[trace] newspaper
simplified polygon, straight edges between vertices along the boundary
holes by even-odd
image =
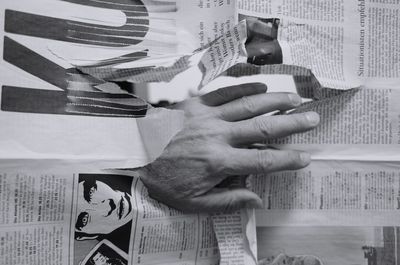
[[[128,60],[124,57],[120,58],[110,59],[109,63],[102,62],[89,65],[75,65],[78,69],[87,74],[100,80],[113,81],[128,81],[134,83],[157,82],[169,82],[177,75],[193,67],[197,67],[203,76],[199,87],[203,86],[211,81],[223,72],[238,63],[244,63],[247,59],[247,55],[245,47],[245,43],[247,38],[247,29],[245,20],[231,28],[229,24],[220,32],[224,33],[200,49],[196,49],[193,53],[181,56],[176,55],[164,58],[157,57],[155,58],[147,58],[140,60]]]
[[[398,105],[399,95],[396,89],[373,89],[361,88],[341,92],[337,95],[316,101],[307,102],[293,112],[316,111],[321,115],[321,123],[315,130],[295,135],[266,143],[270,147],[285,149],[305,150],[312,154],[312,164],[304,169],[250,177],[248,186],[261,196],[264,202],[264,209],[256,211],[258,257],[260,264],[298,264],[367,265],[400,264],[397,236],[400,204],[399,112]]]
[[[181,111],[153,108],[137,97],[121,83],[111,82],[79,72],[67,61],[59,57],[50,47],[58,47],[73,55],[82,63],[101,63],[105,65],[120,63],[150,55],[171,54],[186,47],[191,52],[202,47],[200,38],[179,43],[175,37],[178,23],[191,27],[196,25],[176,20],[178,2],[172,1],[88,1],[68,0],[64,1],[42,0],[34,1],[23,0],[19,1],[0,1],[0,69],[1,73],[0,116],[2,127],[0,134],[0,265],[33,264],[58,264],[62,265],[111,264],[256,264],[256,257],[253,253],[256,248],[254,217],[252,212],[240,211],[230,215],[217,215],[183,214],[150,198],[138,175],[130,171],[105,171],[109,168],[131,168],[143,166],[157,158],[174,135],[182,128],[184,115]],[[218,39],[199,54],[217,58],[216,68],[224,70],[231,65],[220,60],[227,52],[231,58],[238,58],[236,51],[245,52],[243,48],[247,29],[242,22],[239,35],[230,26],[235,24],[234,1],[204,2],[203,11],[207,16],[200,30],[204,43],[212,42],[216,35],[231,34],[234,46],[224,45],[226,40]],[[148,28],[147,40],[141,40],[144,28]],[[208,61],[202,60],[203,68],[209,68]],[[150,49],[144,53],[142,48]]]
[[[390,89],[372,89],[362,88],[345,91],[332,97],[306,103],[293,112],[316,111],[321,115],[321,123],[315,130],[272,141],[266,144],[271,147],[285,149],[306,150],[312,154],[312,162],[310,166],[302,170],[269,174],[265,176],[254,176],[249,179],[249,186],[263,198],[265,208],[256,211],[258,258],[261,264],[298,264],[367,265],[399,264],[397,235],[399,215],[400,189],[399,127],[398,90]]]
[[[137,172],[125,170],[95,170],[94,167],[103,163],[99,160],[90,167],[83,161],[50,161],[36,160],[24,161],[23,160],[1,161],[0,188],[0,264],[208,264],[256,264],[256,258],[249,248],[256,249],[255,230],[253,212],[241,211],[229,214],[219,214],[214,216],[207,214],[185,214],[150,198]]]
[[[269,41],[266,45],[273,51],[282,53],[280,58],[275,58],[275,63],[280,63],[304,66],[312,71],[323,86],[340,89],[346,89],[361,86],[373,88],[390,88],[397,89],[400,82],[399,46],[397,44],[400,37],[398,17],[400,9],[397,1],[354,0],[350,1],[322,0],[309,1],[287,0],[238,0],[238,7],[239,19],[250,16],[255,17],[269,23],[276,29],[277,33],[271,36],[275,41]]]
[[[52,52],[49,48],[58,45],[78,58],[84,55],[95,60],[102,61],[107,65],[111,59],[129,52],[131,56],[118,61],[151,55],[172,54],[186,43],[190,43],[190,52],[193,47],[200,48],[201,42],[197,33],[201,31],[207,41],[220,34],[229,32],[230,25],[235,23],[234,2],[228,1],[219,1],[217,5],[205,2],[203,8],[187,2],[143,0],[131,3],[121,0],[105,3],[101,1],[84,2],[72,0],[61,1],[41,0],[34,5],[29,0],[13,1],[1,1],[0,39],[1,101],[0,120],[3,126],[0,135],[0,159],[48,159],[59,160],[76,158],[92,162],[99,159],[109,162],[98,167],[130,167],[141,166],[155,159],[161,152],[167,143],[182,126],[183,114],[175,111],[161,110],[154,110],[145,102],[123,87],[121,83],[110,82],[78,72],[72,65]],[[207,24],[195,33],[196,38],[180,42],[169,34],[187,34],[190,29],[177,31],[178,24],[190,27],[200,25],[201,21],[191,23],[176,14],[190,8],[207,14]],[[238,37],[235,49],[243,45],[245,34],[232,34],[232,39]],[[138,32],[147,27],[149,39],[139,41]],[[206,55],[217,60],[216,67],[220,67],[221,58],[212,53],[218,54],[211,49]],[[217,33],[211,30],[216,13],[221,14],[220,10],[225,10],[224,14],[215,19]],[[158,43],[164,39],[175,40],[174,45],[170,46]],[[222,41],[216,41],[214,48],[221,52]],[[154,127],[153,122],[161,126],[164,130],[149,130]],[[224,50],[224,54],[229,53],[232,58],[237,53]],[[143,54],[143,46],[149,49],[149,53]],[[152,139],[148,139],[146,131],[151,131]],[[138,35],[126,35],[125,32],[134,32]],[[246,32],[245,26],[240,29],[241,33]],[[209,68],[205,61],[202,68]],[[136,15],[137,21],[133,19],[132,14]]]
[[[61,172],[41,173],[2,172],[0,179],[2,196],[0,232],[1,244],[0,264],[135,264],[218,264],[219,254],[211,217],[206,215],[186,215],[150,199],[145,188],[138,178],[123,172],[117,173],[104,172],[96,173],[70,173],[64,170]]]
[[[301,264],[314,265],[371,265],[400,264],[398,233],[400,181],[399,122],[398,91],[400,87],[399,70],[400,63],[398,46],[400,24],[398,18],[400,6],[398,1],[378,1],[370,0],[348,1],[314,1],[282,0],[274,1],[238,0],[239,19],[253,16],[271,25],[270,39],[263,40],[267,47],[268,56],[249,59],[254,64],[269,64],[265,66],[240,65],[230,69],[227,74],[233,76],[264,74],[283,74],[292,75],[295,86],[302,97],[314,99],[290,113],[317,111],[321,117],[321,124],[314,130],[265,143],[267,147],[273,148],[303,150],[312,153],[311,166],[301,170],[251,176],[248,180],[248,186],[264,200],[264,208],[256,211],[258,259],[261,265]],[[311,69],[308,73],[291,65]]]
[[[263,264],[296,264],[302,260],[307,264],[330,264],[334,265],[367,264],[399,264],[398,251],[398,237],[400,168],[399,162],[371,161],[316,160],[308,168],[294,172],[285,172],[256,177],[252,179],[257,192],[262,196],[265,204],[265,209],[257,212],[257,233],[259,258]]]
[[[194,67],[204,75],[200,86],[204,86],[222,72],[239,62],[244,62],[248,59],[244,45],[247,37],[247,30],[244,22],[237,25],[235,2],[230,0],[212,1],[184,0],[161,2],[155,6],[165,6],[162,10],[158,7],[153,16],[151,12],[153,1],[147,0],[143,2],[147,8],[149,23],[146,34],[139,39],[135,38],[135,43],[106,42],[102,45],[108,47],[85,47],[83,50],[80,42],[66,45],[66,43],[54,43],[48,46],[51,52],[86,73],[102,80],[113,81],[127,81],[135,83],[170,81],[177,75]],[[68,37],[75,36],[77,31],[68,28]],[[160,20],[157,26],[152,27],[152,22]]]
[[[295,90],[300,96],[304,98],[308,98],[318,100],[324,98],[330,97],[335,93],[339,93],[343,90],[334,89],[323,87],[314,75],[311,70],[304,67],[282,64],[269,64],[260,66],[246,63],[248,64],[237,64],[229,69],[224,73],[228,76],[234,77],[238,77],[260,75],[276,75],[274,76],[283,75],[290,76],[292,79],[294,84]]]
[[[1,78],[1,105],[0,118],[5,129],[0,132],[0,213],[0,264],[255,264],[258,257],[262,264],[397,264],[397,217],[399,186],[399,111],[398,107],[399,61],[397,55],[399,5],[393,1],[311,1],[309,5],[304,1],[238,1],[238,10],[232,9],[234,1],[202,1],[138,0],[128,3],[123,0],[82,2],[77,0],[54,1],[40,0],[34,6],[27,0],[1,2]],[[322,125],[316,130],[265,144],[277,148],[292,148],[310,151],[314,161],[312,166],[303,170],[249,178],[249,186],[264,198],[266,208],[258,211],[255,219],[251,211],[242,211],[229,215],[186,215],[150,199],[138,176],[128,171],[106,171],[98,169],[142,166],[156,158],[183,123],[182,112],[154,109],[112,81],[128,80],[139,82],[170,79],[191,65],[191,57],[203,74],[203,85],[231,66],[245,59],[246,23],[233,23],[248,16],[258,17],[271,25],[266,56],[250,59],[255,64],[280,64],[280,68],[261,67],[255,73],[284,73],[293,75],[303,92],[318,101],[307,103],[295,111],[317,110],[322,116]],[[179,9],[194,15],[175,19]],[[76,71],[72,66],[79,66],[86,75]],[[238,18],[232,17],[232,10],[240,12]],[[362,86],[362,89],[338,90]]]
[[[400,96],[398,90],[390,89],[373,89],[361,88],[347,91],[335,96],[321,100],[309,102],[298,108],[294,112],[316,111],[321,117],[321,124],[314,130],[269,142],[269,144],[281,148],[289,148],[310,151],[315,159],[332,160],[353,160],[372,161],[376,160],[391,161],[400,161],[400,142],[399,138],[400,134],[400,111],[398,103]]]

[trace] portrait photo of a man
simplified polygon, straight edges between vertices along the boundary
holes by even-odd
[[[86,248],[93,248],[94,244],[105,239],[111,242],[121,250],[127,254],[129,250],[130,237],[132,225],[132,220],[134,212],[131,190],[133,178],[129,176],[108,174],[79,174],[78,186],[77,205],[75,219],[75,252],[80,256],[87,254],[87,250],[82,250]]]

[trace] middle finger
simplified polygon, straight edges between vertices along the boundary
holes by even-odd
[[[286,115],[266,116],[261,116],[248,120],[237,122],[231,124],[231,129],[230,138],[233,144],[244,144],[260,142],[271,139],[284,137],[294,133],[304,132],[317,126],[320,120],[319,115],[315,112]]]
[[[217,107],[217,111],[219,112],[220,116],[223,120],[230,121],[237,121],[252,118],[264,114],[279,110],[282,111],[289,110],[299,106],[302,102],[300,97],[296,94],[292,93],[264,93],[255,95],[247,96],[240,98]]]

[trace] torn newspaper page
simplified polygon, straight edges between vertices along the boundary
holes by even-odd
[[[293,81],[296,91],[301,97],[306,98],[311,98],[315,100],[321,99],[325,97],[329,97],[333,93],[326,94],[325,91],[329,91],[333,92],[333,89],[325,88],[322,86],[314,75],[309,69],[299,66],[281,64],[277,64],[257,65],[247,63],[245,64],[237,64],[227,70],[225,74],[232,77],[256,76],[263,75],[286,75],[292,77]]]
[[[121,7],[117,2],[107,9],[107,4],[94,3],[90,5],[75,3],[71,1],[53,1],[41,0],[34,5],[28,1],[1,1],[0,6],[1,17],[0,24],[0,51],[1,57],[0,66],[1,72],[0,119],[3,126],[0,134],[0,158],[4,160],[16,159],[83,160],[92,166],[94,161],[108,161],[102,165],[98,164],[96,168],[143,166],[154,159],[181,127],[182,113],[165,110],[148,110],[148,104],[123,88],[120,84],[106,82],[78,72],[72,66],[49,51],[47,46],[53,43],[75,43],[67,37],[68,27],[75,23],[82,27],[89,23],[94,23],[110,29],[124,23],[126,18],[120,11]],[[139,125],[137,120],[128,118],[143,118],[147,115],[152,120],[164,125],[166,130],[157,130],[152,141],[142,139],[142,133],[150,124],[145,121]],[[155,145],[150,149],[145,146],[149,141]],[[96,16],[104,17],[103,21],[96,20]]]
[[[345,161],[339,160],[316,160],[308,167],[301,170],[272,173],[264,176],[260,175],[250,179],[252,189],[264,200],[264,209],[257,210],[257,225],[265,226],[296,225],[302,226],[322,224],[327,225],[340,226],[341,224],[373,226],[375,224],[390,226],[396,224],[400,215],[399,208],[399,194],[400,166],[399,162],[377,161]]]
[[[217,39],[228,34],[237,22],[235,14],[235,1],[229,1],[207,2],[190,0],[170,1],[146,1],[141,4],[133,5],[128,17],[131,21],[126,23],[126,27],[134,25],[132,30],[125,29],[123,36],[106,34],[96,47],[96,42],[92,42],[90,46],[83,46],[81,42],[71,43],[56,43],[49,45],[49,49],[55,54],[85,72],[102,79],[117,81],[126,80],[137,83],[150,82],[170,81],[174,76],[198,64],[199,56],[192,56],[193,52],[208,45]],[[68,37],[81,39],[101,35],[101,32],[89,33],[83,27],[76,29],[68,29]],[[229,51],[230,47],[223,47],[222,53],[214,56],[221,60],[222,55],[238,51]],[[245,40],[241,32],[241,41],[244,45]],[[162,50],[164,46],[172,48],[169,50]],[[229,67],[231,58],[225,60]],[[134,36],[134,32],[140,31],[139,36]],[[114,34],[122,30],[115,29]],[[231,39],[226,39],[227,43],[231,43]],[[157,6],[156,11],[151,11],[155,8],[153,5]]]
[[[130,60],[138,60],[147,57],[161,58],[167,55],[178,55],[190,53],[206,45],[225,33],[229,29],[238,23],[235,14],[235,1],[226,0],[220,1],[173,0],[169,1],[155,0],[132,1],[120,0],[110,3],[90,2],[84,3],[75,0],[70,2],[84,6],[92,6],[92,15],[86,17],[93,24],[70,23],[65,36],[70,42],[51,47],[56,50],[57,46],[62,50],[68,50],[65,54],[67,60],[73,62],[78,65],[91,64],[102,61],[106,61],[112,58],[116,58],[124,54],[131,54]],[[103,25],[107,20],[102,13],[95,13],[99,11],[119,11],[124,19],[115,21],[121,25],[104,27]],[[85,15],[81,14],[84,20]]]
[[[397,240],[398,236],[400,166],[398,162],[371,161],[332,161],[315,161],[307,168],[297,171],[274,173],[264,176],[257,176],[252,179],[254,189],[263,199],[265,203],[265,208],[257,211],[257,231],[258,249],[260,264],[329,264],[336,265],[399,264],[397,253],[399,249]]]
[[[0,229],[1,238],[7,241],[1,247],[1,264],[83,264],[89,264],[98,259],[104,259],[110,262],[116,259],[122,264],[218,264],[219,255],[217,243],[213,231],[211,217],[204,215],[186,215],[150,199],[139,179],[123,173],[114,174],[105,172],[95,173],[76,173],[58,172],[44,173],[37,171],[33,173],[9,172],[2,172],[0,179],[3,191],[2,218]],[[15,253],[20,247],[22,252]]]
[[[101,261],[119,265],[144,264],[218,265],[220,258],[218,244],[221,249],[223,264],[240,264],[249,257],[244,253],[249,247],[243,245],[242,230],[246,230],[248,217],[245,211],[230,215],[214,217],[204,214],[184,214],[150,198],[146,189],[138,178],[128,171],[88,171],[84,173],[64,168],[60,171],[54,163],[51,171],[38,166],[30,171],[24,171],[22,167],[3,169],[0,175],[1,204],[0,227],[0,264],[42,264],[67,265],[96,264]],[[218,242],[214,232],[214,226],[220,230]]]
[[[273,146],[280,148],[286,148],[311,152],[313,159],[334,160],[338,159],[343,160],[353,160],[372,161],[376,160],[387,161],[400,161],[400,142],[399,138],[400,134],[400,122],[399,115],[400,111],[398,102],[400,95],[398,90],[390,89],[371,89],[361,88],[342,92],[338,95],[320,100],[306,103],[293,112],[316,111],[321,116],[321,121],[319,125],[316,129],[306,132],[292,135],[292,136],[275,140],[270,142]]]
[[[299,264],[366,265],[399,264],[397,254],[399,249],[397,241],[399,213],[400,171],[398,137],[400,111],[397,106],[398,91],[393,89],[375,89],[359,88],[346,91],[326,91],[320,95],[320,100],[306,103],[291,113],[315,111],[321,115],[321,123],[315,130],[294,135],[270,142],[274,148],[305,150],[312,153],[312,164],[305,169],[253,176],[248,179],[249,187],[263,199],[264,208],[256,211],[258,257],[259,263],[264,265]]]
[[[251,0],[238,0],[239,19],[249,16],[258,18],[277,27],[276,41],[265,41],[277,53],[282,52],[282,63],[287,64],[299,65],[311,69],[323,86],[344,89],[360,86],[375,88],[390,88],[397,89],[400,82],[400,70],[399,45],[395,44],[399,42],[400,35],[399,31],[400,23],[397,18],[400,11],[399,5],[392,1],[353,0],[349,1],[339,1],[333,0],[327,1],[269,0],[265,1]]]
[[[398,226],[384,226],[376,225],[367,227],[363,226],[318,226],[298,227],[294,226],[288,227],[261,227],[257,229],[260,240],[260,248],[263,253],[260,257],[260,261],[259,265],[279,265],[283,264],[292,265],[300,264],[315,265],[322,265],[326,264],[339,265],[349,265],[388,264],[398,264],[398,236],[400,231]]]
[[[247,264],[245,265],[257,264],[257,245],[256,238],[254,210],[245,210],[245,209],[235,213],[227,214],[216,214],[212,216],[216,236],[218,243],[221,258],[219,265],[236,265]]]
[[[29,1],[1,1],[1,51],[2,55],[1,104],[0,118],[3,126],[0,144],[2,173],[0,179],[1,208],[0,239],[1,264],[17,263],[62,264],[88,264],[107,261],[119,264],[189,264],[218,264],[219,252],[210,217],[197,215],[189,217],[148,198],[142,185],[139,190],[139,180],[125,174],[97,173],[70,173],[75,172],[91,172],[95,169],[133,167],[145,165],[157,157],[169,141],[182,126],[183,116],[181,112],[158,109],[149,109],[145,103],[116,84],[107,82],[76,72],[71,65],[62,60],[47,48],[53,44],[74,44],[79,43],[80,53],[101,53],[110,39],[118,47],[120,40],[132,42],[136,40],[110,35],[116,30],[122,32],[133,26],[126,24],[126,14],[119,11],[125,5],[123,0],[112,4],[93,2],[88,6],[77,1],[40,1],[33,6]],[[119,227],[111,226],[105,218],[89,218],[82,212],[78,212],[79,206],[91,206],[85,199],[83,185],[86,179],[93,198],[93,179],[97,190],[103,189],[116,200],[113,205],[109,199],[109,209],[113,208],[111,216]],[[154,9],[167,10],[173,1],[149,1],[160,4]],[[105,55],[110,57],[127,52],[121,48],[109,49]],[[126,8],[144,8],[137,0],[138,6],[131,5]],[[77,166],[85,171],[70,171]],[[164,130],[154,130],[155,123]],[[239,241],[234,242],[242,249],[250,249],[241,246]],[[230,256],[223,256],[225,261],[229,261]],[[99,42],[103,49],[95,48]],[[140,52],[131,56],[142,56]],[[103,220],[103,224],[92,225]],[[85,32],[77,32],[83,29],[89,30]],[[241,251],[240,255],[249,255]]]
[[[199,50],[198,48],[194,52],[181,55],[176,54],[154,57],[148,57],[137,60],[129,54],[107,60],[89,64],[77,64],[73,61],[68,61],[81,71],[97,79],[107,81],[127,81],[135,83],[156,82],[170,82],[176,75],[194,67],[198,68],[202,75],[202,80],[199,86],[203,86],[211,81],[224,71],[236,64],[246,62],[247,56],[245,45],[247,38],[247,30],[246,21],[242,21],[232,28],[230,24],[226,24],[224,28],[216,33],[223,33]],[[65,58],[63,51],[58,51],[57,57]]]

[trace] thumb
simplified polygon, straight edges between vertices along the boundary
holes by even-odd
[[[210,212],[233,212],[238,210],[242,208],[263,208],[263,203],[259,196],[253,192],[249,190],[244,188],[230,189],[221,189],[215,188],[207,193],[203,195],[190,199],[190,204],[201,211]]]

